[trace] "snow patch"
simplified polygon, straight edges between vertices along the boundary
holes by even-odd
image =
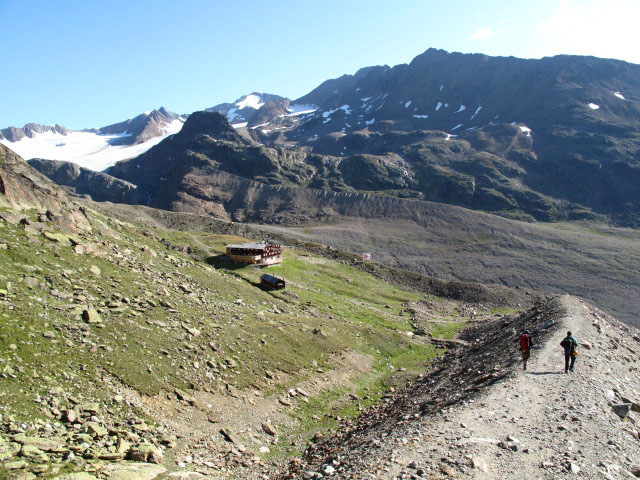
[[[364,122],[366,125],[373,125],[371,124],[375,123],[375,118],[372,119]]]
[[[420,115],[414,114],[413,117],[418,118],[428,118],[428,115]]]
[[[440,85],[440,87],[439,91],[442,91],[444,86],[442,85]]]
[[[249,122],[244,122],[240,123],[232,124],[232,126],[234,129],[246,127],[248,123]]]
[[[458,128],[463,126],[463,124],[459,124],[457,125],[450,130],[450,131],[454,131],[454,130],[458,129]]]
[[[361,101],[366,103],[367,102],[372,98],[374,97],[364,97],[360,99],[362,100]]]
[[[593,103],[589,103],[588,107],[594,110],[596,110],[600,108],[599,105]]]
[[[625,100],[625,97],[619,92],[615,92],[614,95],[619,98]]]
[[[472,116],[471,115],[470,120],[474,120],[473,119],[479,112],[482,108],[482,106],[478,106],[476,110]]]
[[[251,94],[246,96],[234,104],[239,108],[237,109],[247,108],[247,107],[256,109],[256,110],[263,106],[265,102],[264,102],[260,96],[253,94]]]
[[[405,103],[405,108],[407,108],[411,105],[412,101],[410,100]]]
[[[302,104],[298,105],[290,105],[286,110],[290,113],[286,116],[294,116],[303,115],[315,112],[319,107],[313,104],[305,105],[307,104]]]
[[[518,127],[520,128],[520,130],[528,136],[530,137],[531,135],[532,130],[529,127],[522,125]]]
[[[351,109],[350,111],[349,105],[345,104],[340,107],[322,113],[323,117],[326,118],[333,114],[334,113],[339,110],[343,110],[347,115],[351,114]]]
[[[455,112],[453,113],[459,113],[465,110],[466,108],[466,106],[461,104],[458,110]]]
[[[440,102],[438,102],[435,108],[435,111],[437,111],[441,108],[443,104]]]

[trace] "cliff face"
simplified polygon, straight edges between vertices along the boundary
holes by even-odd
[[[146,198],[135,185],[107,174],[83,168],[71,162],[40,159],[30,159],[28,164],[59,185],[69,187],[77,194],[91,196],[94,201],[106,201],[117,203],[139,204],[144,202]]]
[[[25,211],[33,209],[40,213],[46,213],[49,220],[58,225],[72,231],[88,228],[88,222],[83,212],[73,204],[62,188],[31,167],[20,157],[3,145],[0,145],[0,206],[8,207],[12,209]]]

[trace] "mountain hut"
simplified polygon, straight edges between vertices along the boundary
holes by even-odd
[[[267,242],[237,244],[229,244],[226,248],[226,254],[231,260],[237,263],[255,264],[262,266],[267,266],[282,263],[281,248],[281,244],[267,240]]]
[[[268,274],[264,274],[260,277],[261,283],[260,281],[261,286],[269,289],[276,290],[285,289],[285,280]]]

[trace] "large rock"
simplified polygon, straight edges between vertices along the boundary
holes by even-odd
[[[20,452],[20,455],[31,462],[39,464],[44,464],[49,462],[49,458],[48,455],[38,448],[32,445],[23,445],[23,446]]]
[[[34,473],[28,472],[21,472],[11,478],[11,480],[35,480],[37,477]]]
[[[87,422],[85,425],[85,431],[95,437],[103,437],[108,434],[108,430],[96,422]]]
[[[19,452],[21,448],[19,444],[15,443],[8,442],[7,440],[0,436],[0,462],[8,459],[15,455]]]
[[[151,463],[158,464],[161,462],[163,454],[158,448],[153,445],[149,444],[140,444],[130,449],[129,454],[129,458],[134,461]]]
[[[98,312],[95,309],[91,308],[90,309],[84,310],[82,314],[83,319],[86,323],[91,324],[97,324],[102,323],[102,319]]]
[[[44,452],[52,452],[59,453],[67,451],[65,439],[58,437],[50,437],[46,438],[36,437],[28,437],[23,434],[18,434],[14,436],[14,441],[24,446],[34,447]]]
[[[96,477],[86,472],[78,472],[76,473],[70,473],[55,477],[51,480],[98,480]]]
[[[631,403],[624,403],[620,404],[616,404],[612,405],[612,408],[614,412],[615,413],[620,417],[624,419],[625,418],[629,415],[632,406]]]
[[[140,463],[129,462],[121,464],[111,464],[104,467],[101,472],[108,475],[109,480],[153,480],[158,476],[166,472],[166,468],[160,465],[155,465],[147,463]]]

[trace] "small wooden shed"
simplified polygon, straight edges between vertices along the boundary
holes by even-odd
[[[285,289],[285,280],[268,274],[263,274],[260,278],[261,282],[260,283],[262,287],[275,290]]]

